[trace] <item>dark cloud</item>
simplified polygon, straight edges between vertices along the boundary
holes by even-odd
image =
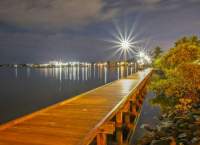
[[[138,11],[142,12],[155,11],[159,12],[160,11],[171,10],[179,8],[183,6],[188,6],[193,5],[200,4],[200,1],[198,0],[121,0],[113,2],[110,4],[114,7],[119,7],[126,10],[129,14],[129,12],[134,12]]]
[[[114,16],[117,11],[114,9],[103,12],[102,9],[105,5],[102,0],[1,0],[0,3],[0,21],[7,23],[15,24],[19,26],[32,26],[40,28],[46,29],[54,27],[55,28],[59,28],[85,25],[91,22],[101,20],[109,19],[109,18]]]
[[[113,0],[0,0],[0,22],[19,26],[24,27],[33,27],[45,29],[59,28],[72,27],[76,27],[84,26],[93,22],[100,21],[109,20],[116,16],[120,16],[120,14],[124,11],[130,12],[137,11],[161,10],[166,9],[176,8],[184,4],[200,3],[198,0],[167,0],[169,1],[163,0],[117,0],[119,1]]]

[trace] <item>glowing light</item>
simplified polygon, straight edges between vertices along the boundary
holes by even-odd
[[[140,58],[144,58],[145,57],[145,53],[141,51],[140,53],[139,51],[139,56]]]
[[[131,45],[129,41],[123,40],[121,43],[121,48],[125,50],[131,49],[130,48]]]
[[[147,55],[149,54],[147,54],[143,51],[139,51],[137,55],[139,59],[138,60],[137,62],[141,65],[145,64],[146,63],[151,63],[151,58]]]
[[[102,65],[106,66],[107,64],[107,62],[106,62]]]
[[[113,45],[111,48],[111,49],[115,49],[115,50],[112,56],[110,57],[114,57],[118,56],[119,58],[123,58],[124,62],[125,61],[129,58],[132,58],[137,52],[138,44],[142,41],[140,40],[136,40],[136,35],[134,31],[135,29],[135,25],[134,25],[131,27],[124,27],[124,29],[121,29],[117,24],[115,25],[116,31],[117,32],[111,33],[114,39],[110,40],[104,40],[114,44]]]
[[[147,55],[145,55],[144,59],[149,63],[151,63],[151,58]]]
[[[139,59],[138,61],[137,59],[137,63],[140,65],[144,65],[144,60],[143,59]]]

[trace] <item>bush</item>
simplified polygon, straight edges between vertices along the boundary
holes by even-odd
[[[194,102],[198,101],[200,98],[200,64],[198,63],[200,59],[200,40],[195,36],[190,37],[184,37],[176,42],[174,47],[167,52],[161,56],[155,59],[153,66],[160,72],[153,75],[152,80],[150,87],[152,91],[156,94],[156,98],[152,100],[152,104],[159,104],[162,108],[164,110],[172,109],[181,108],[180,105],[183,105],[180,100],[181,98],[190,99]]]

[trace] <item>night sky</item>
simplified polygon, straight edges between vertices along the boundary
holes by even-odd
[[[112,38],[112,34],[116,31],[115,26],[119,26],[123,31],[126,27],[128,31],[134,25],[134,35],[136,35],[136,40],[143,40],[141,45],[144,45],[148,50],[158,45],[166,50],[173,45],[173,42],[177,39],[185,35],[200,35],[200,0],[0,0],[0,63],[40,63],[47,62],[54,59],[60,60],[59,59],[71,61],[98,61],[118,58],[112,55],[114,50],[109,48],[113,45],[106,41]]]

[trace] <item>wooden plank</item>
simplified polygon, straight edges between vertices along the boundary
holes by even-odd
[[[5,132],[1,133],[0,139],[0,143],[2,143],[2,144],[10,141],[20,143],[31,143],[37,145],[39,144],[44,145],[66,145],[66,142],[69,145],[78,144],[78,143],[80,139],[74,138],[65,138],[58,136],[53,136],[41,134],[27,134],[23,133],[23,134],[16,132],[3,131]],[[14,143],[13,145],[15,145]]]
[[[73,98],[48,107],[46,108],[26,116],[15,120],[0,126],[0,145],[67,145],[88,145],[96,136],[98,142],[106,144],[106,133],[113,133],[115,125],[109,122],[116,114],[118,114],[116,118],[116,126],[121,126],[120,123],[122,123],[122,109],[126,112],[130,111],[130,106],[129,101],[135,99],[135,97],[132,97],[138,95],[138,90],[143,88],[152,71],[151,69],[147,69],[127,78],[122,79],[108,84],[98,88],[82,94]],[[117,137],[121,138],[120,131]],[[125,122],[128,123],[128,115]]]

